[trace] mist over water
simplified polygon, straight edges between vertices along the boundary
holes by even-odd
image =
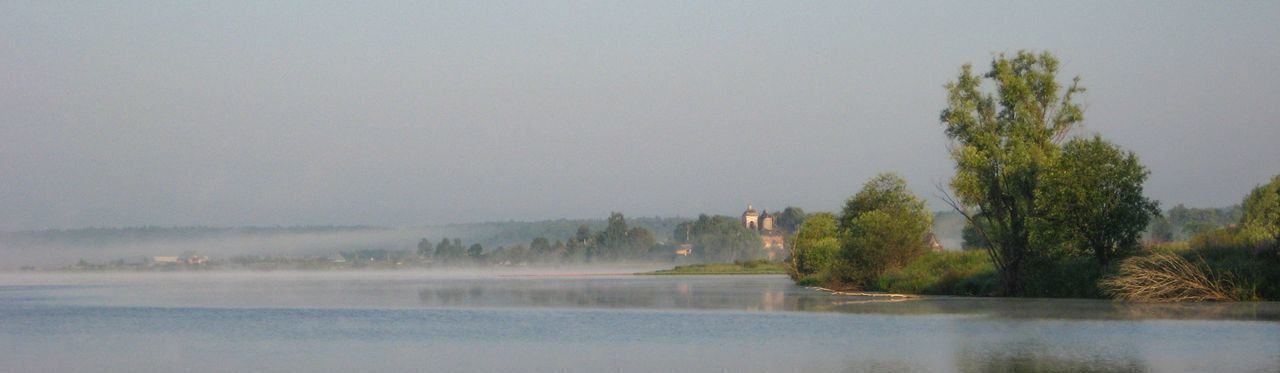
[[[838,296],[794,286],[784,276],[634,276],[622,274],[644,267],[599,267],[568,272],[543,269],[492,271],[297,272],[90,274],[11,273],[0,275],[0,352],[8,369],[20,371],[136,371],[140,370],[235,371],[592,371],[941,371],[1037,370],[1042,371],[1265,371],[1280,368],[1280,303],[1145,305],[1093,300],[938,298],[890,302],[863,297]],[[75,350],[75,359],[62,358]]]
[[[459,232],[443,228],[366,228],[341,231],[256,234],[243,234],[233,230],[223,233],[191,238],[152,238],[92,239],[76,241],[64,240],[15,239],[21,233],[7,233],[8,237],[0,236],[0,270],[12,270],[22,266],[35,266],[43,268],[55,268],[72,264],[80,259],[101,262],[134,257],[175,256],[188,251],[222,259],[243,255],[278,256],[322,256],[345,250],[383,248],[409,251],[420,238],[432,236],[438,237]]]
[[[836,211],[868,179],[883,172],[898,172],[933,211],[949,208],[940,196],[955,174],[954,144],[938,121],[949,100],[945,87],[968,63],[981,72],[996,54],[1025,50],[1058,55],[1057,83],[1080,77],[1085,120],[1067,137],[1099,135],[1138,157],[1145,168],[1141,193],[1166,207],[1227,207],[1280,171],[1280,47],[1280,2],[581,2],[130,2],[0,1],[0,372],[909,372],[1280,372],[1280,303],[1142,304],[1098,300],[929,297],[906,299],[837,295],[799,286],[785,276],[652,276],[635,274],[692,262],[786,253],[755,250],[756,233],[739,232],[735,216],[750,203],[764,211]],[[966,220],[953,212],[935,215],[933,237],[949,250],[960,249]],[[1179,241],[1198,223],[1235,224],[1218,218],[1179,223]],[[703,234],[679,223],[710,214]],[[950,270],[944,280],[986,279]],[[737,267],[775,270],[753,261]]]

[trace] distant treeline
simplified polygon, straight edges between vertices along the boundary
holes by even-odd
[[[1203,233],[1219,228],[1227,227],[1238,223],[1244,217],[1244,210],[1240,204],[1219,208],[1189,208],[1179,204],[1164,212],[1163,216],[1154,216],[1148,227],[1148,239],[1156,242],[1182,241]]]
[[[763,244],[759,233],[742,225],[738,218],[702,215],[696,220],[690,221],[677,218],[643,218],[634,220],[642,224],[632,225],[622,213],[615,212],[601,225],[582,223],[569,230],[570,219],[551,223],[525,224],[514,230],[506,231],[504,237],[510,238],[529,235],[538,230],[549,233],[530,239],[528,244],[519,243],[489,248],[480,243],[466,244],[459,238],[443,238],[437,241],[424,237],[417,246],[417,257],[431,259],[436,265],[516,265],[536,263],[597,263],[601,262],[671,260],[676,259],[675,249],[685,244],[691,245],[692,253],[684,258],[690,261],[720,261],[753,260],[764,257]],[[803,222],[804,212],[798,208],[787,208],[778,227],[787,233]],[[510,225],[497,227],[511,229]]]
[[[556,219],[528,222],[516,221],[468,223],[442,225],[437,228],[451,232],[450,236],[492,247],[531,243],[532,240],[539,237],[555,239],[564,239],[577,234],[583,225],[592,231],[600,231],[605,229],[610,222],[606,219]],[[652,233],[658,242],[668,242],[672,237],[671,233],[676,225],[690,219],[678,217],[634,217],[625,219],[629,227],[643,228]]]
[[[623,214],[614,211],[607,220],[603,230],[593,232],[590,224],[583,223],[570,230],[566,230],[569,220],[557,221],[551,224],[522,224],[505,233],[508,238],[529,234],[536,231],[543,231],[551,234],[569,232],[553,240],[543,236],[538,236],[530,240],[529,244],[518,243],[486,250],[482,244],[477,243],[466,246],[461,239],[443,238],[434,244],[431,239],[423,238],[418,244],[417,255],[422,258],[431,258],[434,263],[440,265],[516,265],[536,263],[582,263],[653,259],[661,255],[663,250],[652,231],[644,227],[629,227]]]
[[[362,225],[350,226],[316,225],[314,226],[237,227],[220,227],[202,226],[180,227],[144,226],[136,227],[58,229],[50,230],[38,230],[11,232],[0,232],[0,240],[10,244],[23,244],[92,246],[97,245],[135,242],[204,239],[231,236],[262,236],[292,234],[327,233],[384,230],[389,228]]]
[[[434,232],[490,246],[509,245],[528,242],[537,237],[566,237],[574,234],[583,224],[593,230],[603,230],[607,224],[606,219],[558,219],[526,222],[516,221],[451,224],[435,226],[400,228],[360,225],[346,226],[327,225],[275,227],[215,227],[207,226],[173,227],[151,226],[107,228],[88,228],[0,232],[0,247],[35,247],[58,246],[92,247],[145,242],[186,241],[232,237],[256,237],[313,234],[361,232],[399,230],[421,230],[425,232]],[[673,228],[688,218],[670,217],[640,217],[629,219],[629,224],[655,233],[655,239],[661,242],[670,241]],[[412,250],[412,243],[406,243],[401,249]]]

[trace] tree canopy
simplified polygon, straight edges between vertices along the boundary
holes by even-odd
[[[1143,185],[1149,173],[1132,152],[1126,152],[1096,135],[1090,139],[1076,138],[1064,145],[1061,155],[1045,175],[1036,189],[1039,219],[1035,225],[1035,234],[1041,245],[1048,247],[1056,246],[1068,252],[1094,256],[1100,265],[1108,265],[1112,260],[1136,250],[1142,233],[1147,226],[1151,216],[1160,214],[1158,204],[1143,195]]]
[[[986,224],[979,225],[990,244],[989,252],[1001,276],[1001,285],[1006,294],[1020,293],[1024,268],[1032,253],[1030,223],[1035,214],[1036,190],[1041,176],[1057,156],[1058,146],[1072,128],[1083,120],[1083,111],[1074,96],[1084,91],[1077,78],[1064,88],[1057,80],[1059,61],[1048,52],[1037,54],[1020,50],[1015,56],[995,55],[987,73],[980,75],[974,73],[971,65],[963,64],[959,78],[945,85],[949,102],[940,115],[947,136],[953,141],[952,156],[956,163],[956,173],[950,185],[957,199],[955,206],[972,219],[967,207],[975,207]],[[983,88],[984,80],[994,83],[993,93]]]
[[[792,277],[797,280],[814,275],[826,270],[834,265],[840,250],[840,239],[835,215],[823,212],[809,215],[800,227],[791,245]]]
[[[1276,175],[1269,183],[1254,188],[1245,198],[1242,204],[1244,210],[1241,225],[1246,234],[1246,238],[1255,241],[1265,239],[1280,240],[1280,175]]]
[[[726,216],[710,216],[703,214],[695,221],[677,226],[674,233],[678,241],[693,244],[695,249],[695,253],[704,260],[713,261],[729,262],[739,260],[754,260],[763,256],[763,242],[758,232],[744,227],[738,219]]]
[[[844,260],[852,266],[851,280],[861,283],[876,277],[887,269],[901,267],[927,251],[924,238],[931,228],[933,214],[926,209],[924,201],[918,198],[908,190],[904,179],[892,173],[883,173],[867,182],[862,190],[848,200],[840,217],[838,228],[844,237],[840,253]]]

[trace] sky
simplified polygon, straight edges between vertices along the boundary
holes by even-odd
[[[1230,206],[1280,170],[1280,2],[811,2],[529,2],[92,2],[0,1],[0,230],[133,226],[358,224],[416,226],[462,222],[606,217],[613,210],[632,216],[738,215],[744,208],[835,210],[877,172],[897,172],[936,210],[946,208],[936,196],[954,172],[938,115],[945,105],[944,85],[968,62],[984,72],[996,52],[1051,51],[1062,60],[1060,80],[1078,76],[1088,90],[1080,102],[1087,108],[1079,136],[1096,133],[1138,155],[1151,172],[1145,191],[1165,206]]]

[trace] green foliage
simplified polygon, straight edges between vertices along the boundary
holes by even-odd
[[[629,248],[630,244],[627,239],[628,229],[625,218],[620,212],[613,212],[607,220],[607,224],[605,230],[599,233],[597,240],[599,244],[599,250],[590,255],[592,260],[616,260],[623,256],[623,252]]]
[[[550,241],[544,237],[537,237],[532,240],[529,246],[533,258],[530,259],[539,261],[544,260],[551,259],[553,255],[552,247]]]
[[[959,77],[945,86],[948,93],[948,106],[939,116],[948,137],[954,141],[952,157],[956,162],[956,174],[951,183],[959,203],[977,208],[991,228],[986,234],[991,243],[990,253],[1001,276],[1002,291],[1007,294],[1020,294],[1026,264],[1032,257],[1030,222],[1035,213],[1036,189],[1043,172],[1051,166],[1058,152],[1058,144],[1075,125],[1083,120],[1083,111],[1074,100],[1075,95],[1084,91],[1076,79],[1064,89],[1057,81],[1058,59],[1046,52],[1039,55],[1022,51],[1013,56],[997,55],[991,64],[991,70],[982,76],[974,74],[970,65],[964,65]],[[985,78],[995,84],[994,93],[984,92],[982,85]]]
[[[1256,187],[1247,195],[1242,204],[1243,212],[1241,224],[1247,239],[1253,241],[1259,241],[1267,239],[1275,240],[1280,239],[1280,175],[1277,175],[1267,184]]]
[[[806,215],[802,208],[794,207],[787,207],[781,213],[776,216],[776,225],[787,234],[794,234],[806,219]]]
[[[628,229],[625,255],[629,258],[641,258],[648,254],[653,247],[657,244],[653,234],[646,229],[638,227]]]
[[[535,238],[530,247],[537,259],[543,261],[558,261],[571,263],[645,259],[656,245],[657,239],[649,229],[642,227],[629,227],[626,217],[622,213],[612,212],[606,222],[604,230],[594,233],[589,224],[582,224],[577,227],[573,234],[568,236],[564,243],[558,240],[554,243],[543,237]],[[669,226],[679,226],[678,222]]]
[[[1163,216],[1157,215],[1152,217],[1147,230],[1148,232],[1149,239],[1155,242],[1168,242],[1173,240],[1175,233],[1172,224]]]
[[[847,232],[853,229],[857,218],[868,212],[877,211],[911,209],[924,209],[922,202],[908,190],[906,181],[896,174],[890,173],[881,173],[867,182],[859,192],[847,200],[841,214],[838,218],[838,228],[842,231]],[[932,214],[928,214],[928,221],[932,223]]]
[[[888,270],[877,278],[874,284],[875,289],[894,293],[984,296],[993,292],[996,288],[996,274],[995,269],[986,253],[981,251],[967,251],[963,252],[947,252],[927,253],[904,267]]]
[[[848,200],[837,225],[843,235],[840,256],[853,272],[840,275],[859,284],[865,284],[886,270],[903,266],[927,251],[923,238],[932,226],[932,214],[926,210],[924,202],[915,196],[907,189],[905,180],[895,174],[888,173],[877,176],[867,183],[860,192]]]
[[[1251,249],[1250,243],[1237,229],[1223,228],[1209,230],[1199,234],[1188,240],[1188,244],[1191,250],[1203,252],[1211,251],[1232,250],[1247,251]]]
[[[420,257],[425,257],[433,255],[434,251],[433,246],[429,240],[423,237],[417,246],[417,255]]]
[[[1103,277],[1105,268],[1095,258],[1087,257],[1073,256],[1052,258],[1040,257],[1028,264],[1029,271],[1026,278],[1024,292],[1020,295],[1031,297],[1079,298],[1099,298],[1103,296],[1098,287],[1098,283]]]
[[[1175,254],[1196,265],[1204,272],[1221,281],[1233,300],[1280,300],[1280,241],[1268,239],[1255,240],[1241,227],[1234,228],[1215,228],[1195,236],[1185,243],[1164,245],[1152,248],[1151,254]]]
[[[738,219],[725,216],[714,216],[700,215],[698,219],[686,227],[677,227],[677,230],[687,230],[688,234],[686,242],[694,245],[696,255],[703,260],[718,262],[730,262],[740,260],[751,260],[758,259],[763,256],[763,243],[758,232],[743,227]]]
[[[466,256],[465,249],[462,245],[460,239],[449,240],[448,238],[442,238],[440,242],[436,245],[433,257],[436,262],[446,264],[460,263]]]
[[[1092,256],[1103,267],[1115,259],[1131,253],[1137,249],[1140,236],[1145,229],[1151,216],[1160,214],[1157,203],[1143,196],[1143,185],[1149,173],[1132,152],[1125,152],[1096,135],[1091,139],[1074,139],[1065,144],[1060,155],[1035,189],[1037,198],[1033,234],[1039,245],[1049,249],[1062,249],[1070,254]]]
[[[835,215],[823,212],[810,215],[800,227],[792,243],[792,257],[795,273],[791,276],[797,280],[815,275],[830,268],[834,264],[840,249],[839,235]]]
[[[1165,212],[1165,216],[1172,232],[1171,240],[1184,240],[1205,232],[1221,227],[1240,222],[1243,212],[1240,205],[1223,208],[1190,208],[1179,204]]]
[[[963,241],[962,246],[962,250],[987,250],[990,246],[988,240],[983,236],[983,232],[991,231],[990,227],[986,222],[987,220],[980,217],[977,217],[971,221],[967,222],[962,230],[962,237]]]
[[[520,243],[527,245],[535,238],[544,237],[551,239],[565,239],[577,236],[577,230],[584,228],[590,232],[598,232],[604,230],[608,224],[607,216],[599,219],[563,219],[523,222],[513,221],[455,224],[435,227],[430,227],[432,232],[441,232],[451,237],[457,236],[468,242],[480,243],[486,247],[508,246]],[[664,234],[671,232],[677,224],[688,221],[688,218],[665,217],[626,217],[627,229],[641,227],[655,233],[660,232],[664,235],[655,237],[659,241],[665,241],[670,238]]]

